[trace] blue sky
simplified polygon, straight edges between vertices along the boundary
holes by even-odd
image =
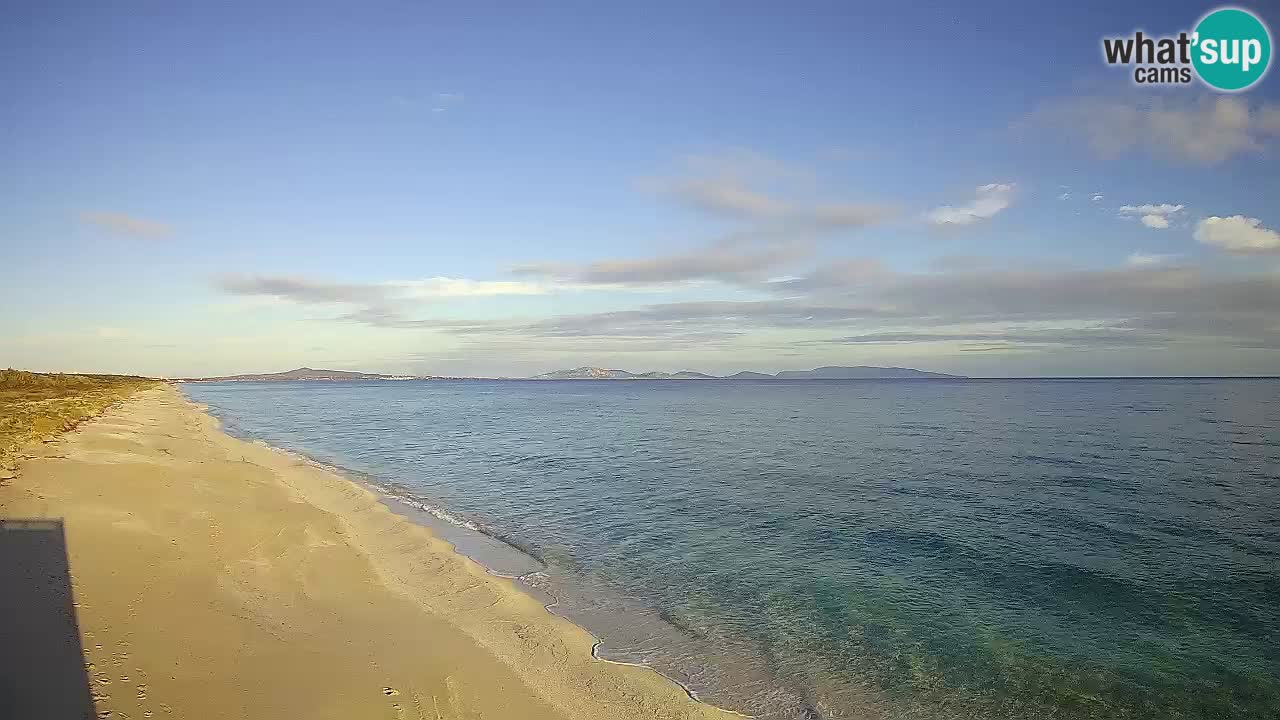
[[[641,370],[779,370],[827,364],[902,365],[979,375],[1280,373],[1280,83],[1274,71],[1248,92],[1224,96],[1200,85],[1145,89],[1101,60],[1101,36],[1188,30],[1210,3],[1075,3],[1071,5],[777,3],[565,4],[533,10],[489,5],[366,4],[35,4],[16,9],[1,31],[0,237],[7,265],[0,293],[0,366],[185,375],[278,370],[303,365],[418,373],[520,375],[587,363]],[[1243,4],[1274,25],[1280,7]]]

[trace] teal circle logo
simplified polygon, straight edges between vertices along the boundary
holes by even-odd
[[[1271,38],[1268,28],[1260,19],[1248,11],[1237,8],[1219,8],[1203,17],[1194,29],[1192,62],[1201,80],[1215,89],[1231,92],[1244,90],[1256,84],[1266,73],[1271,57]]]

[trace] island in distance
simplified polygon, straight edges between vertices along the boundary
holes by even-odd
[[[909,368],[864,366],[843,367],[839,366],[825,366],[809,370],[782,371],[774,375],[749,371],[743,371],[729,376],[717,376],[691,371],[683,371],[672,373],[656,372],[634,373],[622,370],[587,367],[556,371],[533,376],[533,380],[627,380],[666,379],[690,380],[705,379],[729,380],[858,379],[940,378],[963,378],[963,376],[923,371]]]
[[[693,371],[632,373],[628,371],[585,366],[573,369],[550,372],[522,379],[541,380],[748,380],[841,379],[960,378],[964,376],[922,371],[910,368],[862,366],[844,367],[828,366],[809,370],[783,371],[773,375],[745,370],[729,376],[717,376]],[[282,372],[195,378],[178,378],[178,382],[227,382],[417,380],[446,379],[494,379],[490,378],[447,378],[436,376],[397,375],[318,369],[304,367]]]
[[[393,380],[429,379],[423,377],[407,375],[391,375],[350,371],[324,370],[301,367],[293,370],[273,373],[243,374],[213,377],[191,378],[178,378],[179,382],[233,382],[238,381],[249,382],[272,381],[314,381]]]

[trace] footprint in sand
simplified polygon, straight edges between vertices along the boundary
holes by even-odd
[[[391,706],[396,718],[403,718],[405,717],[403,709],[398,702],[392,702]],[[391,687],[384,687],[382,693],[388,697],[394,697],[400,695],[399,691]]]

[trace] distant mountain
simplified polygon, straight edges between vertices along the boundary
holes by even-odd
[[[671,379],[723,379],[715,376],[694,371],[685,370],[671,374]]]
[[[555,371],[534,376],[529,379],[542,380],[657,380],[680,379],[720,379],[715,376],[688,370],[671,373],[655,371],[640,373],[633,373],[622,370],[583,366],[575,369]]]
[[[273,373],[233,375],[229,376],[181,379],[186,382],[275,381],[322,381],[381,380],[401,380],[420,379],[415,376],[389,375],[347,371],[315,369],[304,367],[288,371]]]
[[[863,366],[842,367],[838,366],[824,366],[812,370],[794,371],[783,371],[774,376],[780,379],[864,379],[887,378],[956,378],[961,376],[922,371],[910,368]]]
[[[723,377],[687,370],[672,373],[657,371],[633,373],[624,370],[585,366],[541,374],[528,378],[535,380],[763,380],[786,379],[863,379],[886,378],[955,378],[959,376],[928,372],[907,368],[887,368],[866,366],[846,367],[825,367],[801,371],[784,371],[775,375],[746,371]],[[253,382],[276,381],[345,381],[443,379],[435,376],[393,375],[348,371],[315,369],[304,367],[283,372],[196,378],[179,378],[178,382]],[[479,378],[453,378],[458,379],[483,379]]]
[[[674,373],[654,371],[635,373],[622,370],[593,367],[581,367],[570,370],[561,370],[534,376],[529,379],[542,380],[667,380],[671,379],[692,380],[725,380],[822,379],[930,378],[958,378],[962,376],[922,371],[908,368],[862,366],[846,367],[826,366],[810,370],[794,371],[783,371],[775,375],[746,371],[723,377],[687,370]]]
[[[627,371],[584,366],[575,369],[555,371],[534,376],[530,379],[544,380],[601,379],[630,379],[638,377]]]

